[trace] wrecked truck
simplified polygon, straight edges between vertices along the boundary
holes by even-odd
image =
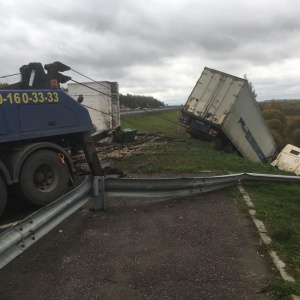
[[[247,80],[205,67],[200,77],[182,109],[180,119],[180,123],[187,127],[187,131],[194,137],[208,140],[215,141],[217,148],[231,147],[243,156],[254,162],[261,162],[270,163],[276,154],[276,145],[260,111],[250,86]]]
[[[271,165],[281,170],[285,171],[292,172],[299,176],[300,174],[300,148],[290,144],[287,144],[284,148],[278,155],[276,159],[271,163]]]

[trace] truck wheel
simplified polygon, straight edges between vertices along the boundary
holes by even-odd
[[[5,208],[7,201],[7,189],[4,181],[0,175],[0,217],[3,212]]]
[[[20,200],[23,200],[30,204],[38,205],[42,206],[50,203],[63,195],[67,188],[69,180],[69,176],[67,166],[61,162],[58,156],[58,153],[47,150],[40,150],[40,151],[33,153],[25,162],[21,170],[19,181],[17,185],[17,191],[21,197]]]

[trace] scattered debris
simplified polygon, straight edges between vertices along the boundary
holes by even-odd
[[[136,136],[137,131],[138,130],[129,128],[121,129],[119,126],[117,129],[113,131],[113,139],[115,142],[128,143],[132,142],[134,141]]]
[[[134,132],[135,137],[133,141],[128,143],[124,142],[116,142],[115,138],[111,139],[106,142],[98,142],[96,145],[96,151],[101,162],[106,175],[112,176],[115,175],[119,177],[127,176],[121,171],[110,166],[126,157],[140,155],[142,148],[151,143],[155,141],[169,141],[170,137],[166,137],[160,134],[155,134],[151,133],[147,134],[142,132],[140,133]],[[79,152],[77,156],[73,156],[74,163],[76,170],[76,175],[81,176],[85,175],[90,174],[89,166],[88,165],[83,152]]]

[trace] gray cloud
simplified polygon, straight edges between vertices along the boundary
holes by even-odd
[[[255,86],[259,100],[284,97],[300,98],[300,88],[298,84],[300,77],[300,18],[300,7],[297,0],[280,1],[276,0],[254,1],[188,0],[175,0],[171,2],[164,0],[120,0],[100,1],[92,0],[62,1],[54,0],[50,2],[31,0],[24,1],[10,0],[0,0],[1,10],[3,16],[0,21],[1,46],[0,53],[2,62],[0,75],[15,73],[23,65],[35,60],[44,63],[59,60],[94,79],[118,81],[122,92],[152,95],[168,103],[184,103],[192,88],[205,66],[213,68],[242,77],[245,73]],[[69,74],[78,80],[77,75]]]

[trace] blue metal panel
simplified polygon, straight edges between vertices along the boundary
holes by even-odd
[[[59,103],[55,104],[56,105],[51,104],[35,105],[34,104],[28,105],[18,105],[19,110],[20,122],[21,129],[23,132],[28,131],[45,130],[49,129],[58,128],[72,127],[79,126],[78,118],[76,114],[63,105]]]
[[[61,90],[18,90],[14,91],[8,90],[0,90],[0,143],[14,141],[43,137],[81,132],[92,131],[93,126],[87,109]]]
[[[7,130],[5,118],[3,107],[0,107],[0,134],[3,135],[1,134],[6,134],[7,132]]]

